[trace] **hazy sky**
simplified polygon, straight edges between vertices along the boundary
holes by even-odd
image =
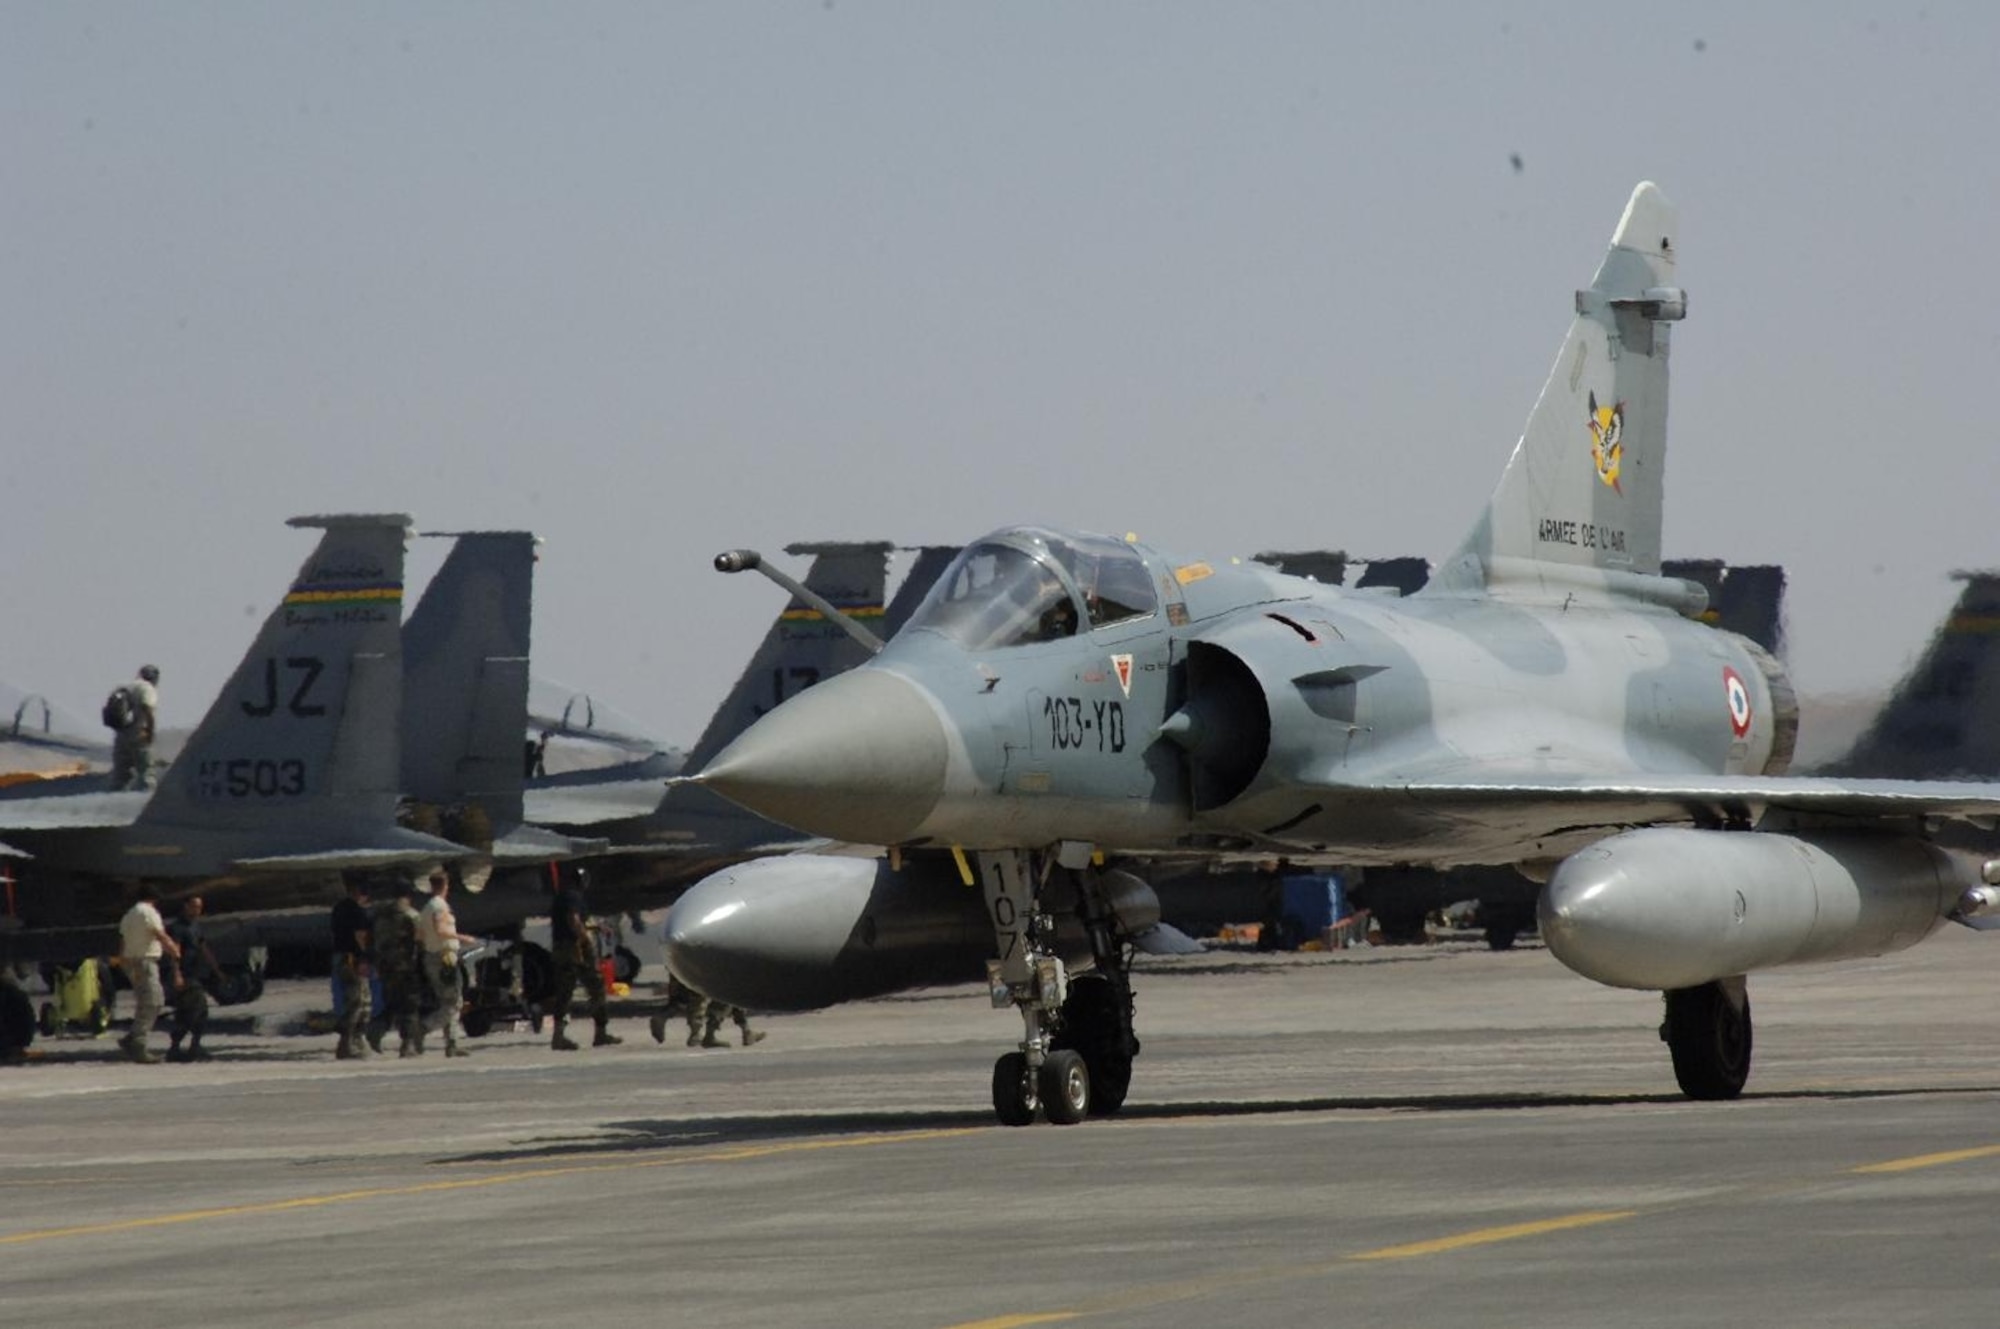
[[[1493,486],[1633,183],[1654,178],[1681,208],[1690,317],[1676,332],[1667,550],[1789,567],[1792,668],[1809,692],[1886,685],[1954,598],[1951,568],[1999,564],[2000,451],[1991,425],[2000,333],[1987,267],[2000,214],[2000,8],[1982,4],[1284,4],[50,4],[0,0],[0,560],[0,676],[93,718],[103,693],[148,658],[164,667],[167,722],[196,721],[313,542],[283,520],[301,511],[411,511],[425,528],[531,528],[547,539],[536,588],[536,672],[592,689],[679,742],[693,740],[781,601],[768,583],[709,571],[716,550],[823,537],[955,542],[1017,520],[1089,527],[1212,555],[1328,545],[1363,555],[1448,552]],[[413,550],[411,596],[442,553]]]

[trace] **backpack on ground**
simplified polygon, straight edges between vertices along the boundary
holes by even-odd
[[[131,728],[137,718],[137,709],[128,687],[120,686],[111,692],[104,704],[102,712],[102,720],[105,726],[115,731],[122,731]]]

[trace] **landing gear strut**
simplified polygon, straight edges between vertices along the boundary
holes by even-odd
[[[1747,1080],[1752,1058],[1753,1035],[1751,1011],[1745,979],[1739,976],[1664,993],[1665,1017],[1660,1033],[1669,1046],[1676,1079],[1684,1093],[1696,1100],[1724,1100],[1739,1097]]]
[[[989,987],[995,1008],[1013,1005],[1023,1018],[1024,1034],[1019,1048],[996,1061],[992,1089],[996,1118],[1004,1125],[1028,1125],[1041,1113],[1052,1123],[1068,1124],[1117,1111],[1126,1098],[1138,1044],[1133,1032],[1129,966],[1096,873],[1089,868],[1059,869],[1051,858],[1038,873],[1033,857],[1017,850],[976,855],[999,958],[989,962]],[[1052,949],[1056,923],[1044,909],[1043,889],[1052,871],[1071,873],[1079,917],[1091,947],[1095,971],[1072,978],[1064,960]]]

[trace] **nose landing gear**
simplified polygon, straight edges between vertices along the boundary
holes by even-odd
[[[998,956],[988,964],[990,994],[997,1009],[1012,1005],[1022,1014],[1024,1033],[1018,1050],[1003,1055],[994,1066],[992,1089],[996,1119],[1005,1126],[1029,1125],[1041,1114],[1053,1124],[1074,1124],[1088,1116],[1115,1113],[1127,1097],[1138,1041],[1133,1033],[1129,964],[1095,873],[1087,868],[1073,871],[1077,914],[1090,945],[1093,970],[1073,977],[1061,956],[1054,952],[1055,922],[1044,908],[1043,887],[1057,867],[1051,858],[1039,873],[1030,855],[1019,850],[977,854]]]

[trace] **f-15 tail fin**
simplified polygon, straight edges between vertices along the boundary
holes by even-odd
[[[1846,776],[1915,779],[1991,779],[2000,776],[2000,572],[1964,572],[1964,590],[1925,651],[1851,750],[1817,773]]]
[[[1642,182],[1631,197],[1591,287],[1577,293],[1575,318],[1488,508],[1456,555],[1440,569],[1434,584],[1452,591],[1541,579],[1589,585],[1593,577],[1563,577],[1551,569],[1568,568],[1614,574],[1599,581],[1616,586],[1618,574],[1659,574],[1670,325],[1685,315],[1685,294],[1672,283],[1679,236],[1676,211],[1656,185]]]
[[[880,634],[885,641],[891,639],[912,616],[921,602],[962,547],[955,545],[916,546],[916,556],[885,613]]]
[[[527,531],[462,532],[402,629],[403,675],[401,746],[402,791],[417,803],[462,811],[476,805],[483,812],[489,834],[503,834],[522,822],[523,746],[527,720],[535,537]]]
[[[291,848],[332,841],[336,826],[356,833],[392,827],[398,792],[397,718],[402,684],[399,640],[405,544],[410,518],[398,514],[294,517],[291,526],[321,529],[322,537],[235,671],[136,819],[141,827],[192,827],[241,835],[241,843],[254,843],[260,830]],[[389,838],[366,837],[366,844],[381,849]]]
[[[532,587],[536,540],[528,531],[462,533],[403,628],[402,787],[417,811],[417,824],[474,849],[492,865],[540,862],[602,850],[605,841],[575,839],[524,822],[525,743],[529,712]],[[468,882],[481,871],[468,864]]]
[[[1732,566],[1718,559],[1667,559],[1662,566],[1663,575],[1694,582],[1705,588],[1709,605],[1701,620],[1751,640],[1774,656],[1784,656],[1784,595],[1787,579],[1782,565],[1754,565]]]
[[[870,654],[826,616],[794,599],[786,606],[689,755],[687,769],[696,770],[763,713],[811,684],[864,663]],[[883,615],[890,544],[870,543],[804,543],[787,546],[787,554],[815,556],[803,584],[857,620],[880,622]]]

